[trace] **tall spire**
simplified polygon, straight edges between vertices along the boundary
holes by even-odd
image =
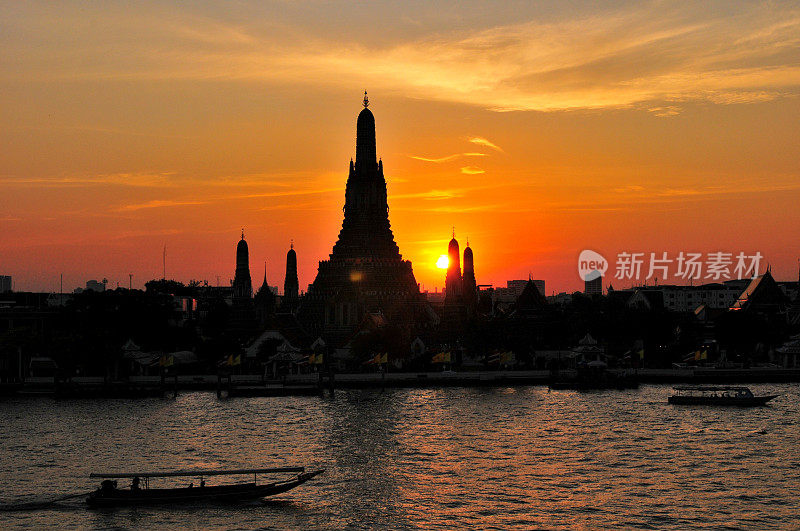
[[[242,230],[242,239],[237,243],[236,258],[236,265],[234,283],[234,297],[241,299],[249,299],[252,295],[252,288],[249,264],[249,251],[247,243],[244,239],[244,235]]]
[[[356,161],[351,163],[345,193],[344,218],[339,238],[333,249],[332,257],[340,258],[357,258],[370,257],[399,260],[401,258],[390,227],[386,186],[382,163],[379,163],[376,155],[375,120],[372,112],[364,105],[357,118]]]
[[[477,304],[477,287],[474,269],[474,260],[473,251],[467,240],[467,246],[464,251],[463,256],[463,275],[462,280],[463,299],[472,312]]]
[[[369,103],[365,90],[364,107],[357,118],[357,128],[356,157],[355,166],[357,171],[362,174],[372,174],[377,168],[375,121],[372,113],[367,107]]]
[[[460,300],[462,293],[462,278],[459,245],[455,237],[455,230],[453,226],[453,237],[450,241],[448,247],[448,265],[445,288],[446,290],[446,302],[456,302]]]
[[[293,241],[290,245],[290,249],[287,254],[286,269],[286,273],[284,285],[284,297],[291,300],[297,299],[299,295],[299,284],[297,272],[297,258],[295,250],[293,248]]]

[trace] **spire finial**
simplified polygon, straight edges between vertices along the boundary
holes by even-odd
[[[242,228],[241,235],[241,239],[244,240],[244,228]]]
[[[364,108],[367,108],[369,104],[369,100],[367,95],[367,91],[365,90],[364,94],[363,103]]]
[[[454,240],[455,238],[455,228],[453,225],[452,230],[452,236]]]
[[[469,247],[469,238],[467,235],[466,240],[466,246]]]
[[[290,242],[290,249],[293,249],[293,239],[291,239]]]

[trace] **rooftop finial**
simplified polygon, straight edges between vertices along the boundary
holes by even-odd
[[[363,105],[366,109],[367,108],[369,104],[369,100],[367,95],[367,91],[365,89],[363,101]]]

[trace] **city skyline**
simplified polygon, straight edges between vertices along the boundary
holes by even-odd
[[[446,250],[453,224],[462,245],[470,238],[478,284],[504,285],[506,280],[532,277],[546,279],[549,293],[584,289],[576,268],[579,252],[590,248],[609,258],[621,252],[761,252],[776,278],[796,279],[800,222],[796,123],[800,78],[795,59],[800,12],[789,3],[669,6],[660,3],[611,5],[561,11],[556,3],[523,10],[462,9],[458,20],[423,5],[406,14],[384,4],[337,9],[246,5],[235,12],[207,4],[182,9],[154,2],[134,12],[110,3],[87,14],[76,7],[5,4],[2,37],[4,127],[0,184],[3,196],[0,274],[13,276],[16,290],[58,291],[60,273],[69,292],[94,277],[127,287],[131,272],[136,287],[162,275],[162,251],[167,246],[167,278],[227,283],[233,276],[231,248],[244,226],[254,265],[266,261],[271,284],[281,285],[289,242],[295,241],[301,290],[313,281],[319,260],[326,260],[339,230],[349,156],[355,156],[354,120],[363,90],[368,90],[380,132],[377,153],[387,168],[388,199],[396,241],[424,289],[442,289],[446,278],[435,262]],[[388,17],[397,23],[384,32],[380,21]]]

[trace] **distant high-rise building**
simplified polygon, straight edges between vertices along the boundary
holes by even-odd
[[[598,277],[592,280],[585,280],[585,286],[584,293],[588,295],[602,295],[602,276],[598,276]]]
[[[0,293],[11,292],[12,290],[12,276],[0,275]]]
[[[463,292],[462,277],[460,263],[460,257],[459,244],[455,237],[455,231],[453,231],[453,236],[448,245],[448,267],[446,276],[445,291],[445,303],[454,303],[463,302],[462,297]]]
[[[498,287],[493,290],[494,300],[500,302],[515,302],[527,286],[529,282],[532,282],[542,295],[546,295],[545,290],[545,281],[540,279],[529,279],[525,280],[510,280],[506,281],[506,287]]]
[[[249,264],[249,251],[247,243],[244,238],[244,231],[242,230],[241,240],[237,243],[236,258],[236,267],[233,285],[233,293],[234,299],[250,299],[252,296],[252,285]]]

